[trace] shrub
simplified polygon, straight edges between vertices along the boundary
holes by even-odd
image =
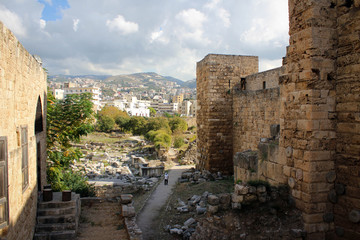
[[[179,148],[183,146],[185,143],[183,138],[181,137],[176,137],[174,141],[174,146],[175,148]]]
[[[188,127],[186,121],[182,118],[178,117],[174,117],[169,120],[169,125],[173,133],[182,133],[186,131]]]
[[[97,125],[96,125],[98,130],[102,132],[109,132],[114,129],[115,123],[114,119],[108,116],[104,115],[100,115],[99,119],[98,120]]]

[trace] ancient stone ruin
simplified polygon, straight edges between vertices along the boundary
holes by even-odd
[[[198,133],[198,147],[197,168],[216,172],[234,173],[237,180],[263,179],[274,185],[286,184],[290,187],[292,200],[302,212],[304,224],[308,239],[324,239],[330,237],[350,239],[360,239],[360,100],[360,27],[360,0],[346,0],[306,1],[289,0],[290,42],[281,68],[258,73],[258,58],[253,56],[216,55],[210,54],[197,64],[197,89],[198,111],[197,115]]]

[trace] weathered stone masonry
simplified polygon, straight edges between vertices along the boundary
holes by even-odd
[[[5,197],[1,196],[1,216],[4,210],[8,212],[8,217],[5,222],[1,218],[0,231],[0,239],[17,240],[32,239],[36,221],[36,216],[38,192],[45,183],[46,153],[46,123],[45,119],[46,115],[46,74],[41,65],[33,56],[29,54],[12,33],[0,22],[0,139],[1,143],[0,158],[1,167],[6,167],[1,169],[0,179],[0,184],[4,184],[4,180],[7,181],[5,188],[2,188],[1,195],[3,195],[5,189]],[[27,166],[21,163],[27,158]],[[24,182],[24,178],[28,180]]]
[[[221,158],[217,153],[225,148],[234,154],[248,150],[257,150],[261,138],[269,138],[269,127],[276,123],[280,124],[280,133],[278,145],[274,141],[271,159],[264,165],[257,164],[257,171],[247,172],[243,169],[236,169],[235,174],[245,178],[255,177],[264,178],[274,184],[287,182],[291,189],[291,194],[297,207],[303,212],[304,225],[310,239],[340,238],[351,239],[360,239],[360,99],[360,1],[336,0],[289,0],[290,41],[283,67],[278,76],[279,89],[274,85],[260,83],[273,81],[275,75],[262,73],[249,76],[239,76],[235,74],[232,80],[238,83],[237,87],[230,89],[229,95],[220,102],[214,99],[226,90],[226,82],[221,82],[223,89],[211,87],[216,85],[217,77],[227,75],[222,71],[205,73],[210,70],[202,68],[209,60],[208,56],[198,64],[198,103],[201,107],[198,111],[199,141],[199,167],[211,170],[228,170],[228,163],[233,161],[229,154]],[[211,65],[216,65],[215,60],[225,69],[232,69],[231,62],[222,63],[223,56],[218,59],[213,55]],[[220,115],[222,120],[208,124],[212,114]],[[235,160],[243,165],[250,166],[238,153]],[[226,138],[218,138],[224,135],[224,126],[227,126]],[[212,79],[202,79],[208,74],[212,74]],[[241,84],[245,77],[246,85]],[[237,67],[240,62],[233,62]],[[212,140],[212,145],[206,145]]]
[[[225,172],[232,172],[233,167],[232,158],[233,153],[232,146],[232,114],[233,110],[232,97],[232,88],[239,82],[238,80],[250,74],[258,72],[258,58],[251,56],[219,55],[210,54],[197,64],[197,85],[200,90],[197,94],[198,108],[197,122],[198,126],[198,150],[199,154],[198,159],[198,164],[199,168],[204,168],[213,171],[217,171],[221,170]]]

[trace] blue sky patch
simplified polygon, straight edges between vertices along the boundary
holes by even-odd
[[[55,21],[62,18],[62,15],[61,10],[65,9],[70,8],[70,6],[67,1],[68,0],[51,0],[51,4],[49,3],[50,1],[48,0],[38,0],[39,3],[44,4],[45,7],[44,8],[42,12],[42,16],[41,18],[46,21]]]

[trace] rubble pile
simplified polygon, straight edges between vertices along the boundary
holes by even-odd
[[[187,149],[183,152],[179,153],[178,159],[179,157],[179,163],[182,165],[194,165],[196,162],[197,152],[197,148],[196,141],[192,141],[194,142],[189,143],[189,145]]]
[[[181,177],[178,181],[181,183],[188,182],[195,184],[208,181],[222,180],[228,176],[223,176],[221,172],[214,173],[210,173],[210,172],[206,170],[200,171],[196,170],[193,168],[188,171],[184,172]]]

